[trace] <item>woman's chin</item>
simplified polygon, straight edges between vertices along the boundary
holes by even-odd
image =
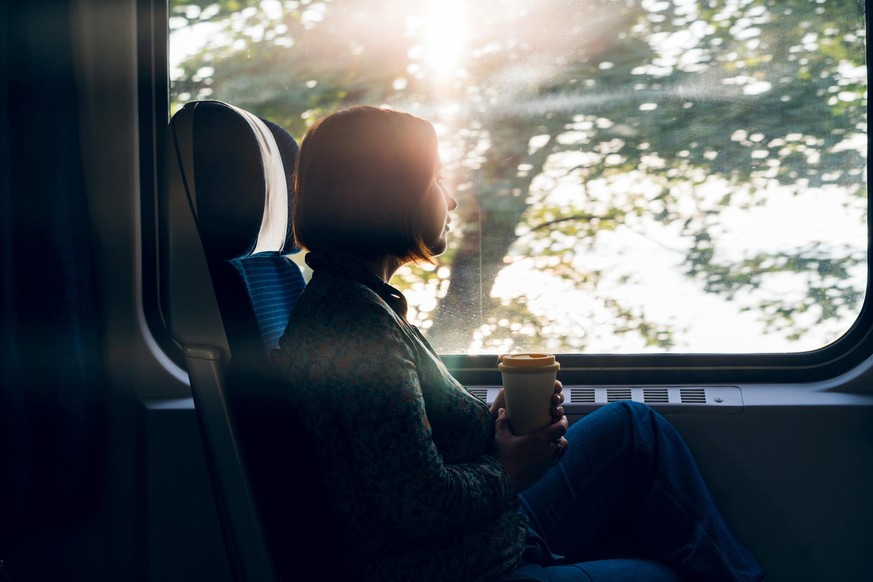
[[[447,240],[443,237],[434,243],[427,246],[432,256],[434,257],[442,255],[447,249]]]

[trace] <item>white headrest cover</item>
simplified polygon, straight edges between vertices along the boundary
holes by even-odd
[[[267,251],[281,251],[285,243],[288,226],[288,187],[284,167],[279,149],[271,131],[257,116],[231,105],[234,110],[249,124],[257,140],[265,174],[265,199],[264,212],[256,244],[252,254]]]

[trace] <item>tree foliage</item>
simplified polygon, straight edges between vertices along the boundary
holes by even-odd
[[[681,325],[649,314],[652,309],[611,292],[613,285],[635,282],[634,258],[623,257],[612,266],[591,264],[613,233],[630,233],[671,249],[682,273],[702,289],[757,314],[763,328],[796,342],[822,322],[854,317],[864,293],[856,275],[866,261],[864,242],[844,249],[812,236],[800,245],[751,246],[724,253],[726,242],[751,237],[723,221],[726,209],[754,212],[781,191],[801,196],[815,189],[856,216],[860,227],[866,220],[866,83],[863,6],[855,0],[642,0],[532,0],[526,3],[492,0],[465,2],[467,36],[455,38],[464,55],[448,75],[428,65],[429,50],[451,51],[451,42],[428,46],[423,36],[436,16],[425,0],[283,1],[186,2],[171,8],[171,29],[209,32],[174,74],[173,92],[177,99],[220,98],[276,121],[300,138],[311,121],[340,107],[357,103],[384,104],[421,114],[437,123],[459,203],[455,240],[436,268],[401,271],[400,280],[432,342],[445,351],[527,349],[583,351],[595,345],[604,324],[613,335],[635,335],[639,349],[684,349]],[[588,297],[569,307],[541,307],[550,287],[563,287]],[[543,282],[523,292],[499,283],[508,271],[524,268]],[[768,293],[767,282],[789,274],[805,294]]]

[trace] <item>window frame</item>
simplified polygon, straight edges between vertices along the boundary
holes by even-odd
[[[137,0],[137,85],[139,130],[140,182],[141,193],[140,202],[141,237],[140,252],[140,285],[143,313],[147,329],[161,350],[174,364],[185,370],[184,356],[181,347],[170,334],[162,307],[160,284],[159,257],[160,226],[158,212],[158,197],[163,177],[163,153],[166,131],[170,120],[169,103],[169,25],[169,0]]]
[[[873,273],[873,226],[870,219],[871,204],[868,185],[867,208],[867,288],[859,315],[847,333],[833,343],[813,351],[779,353],[557,354],[562,367],[559,377],[567,384],[603,385],[692,384],[755,382],[778,383],[823,381],[846,373],[873,356],[873,316],[871,280]],[[146,324],[158,345],[174,363],[184,368],[184,359],[179,345],[170,336],[161,307],[159,266],[157,196],[162,179],[164,135],[170,118],[169,103],[168,25],[169,0],[138,0],[138,79],[141,187],[141,293]],[[467,384],[499,384],[499,374],[496,369],[496,355],[474,355],[444,354],[442,359],[460,382]],[[869,41],[866,45],[868,80],[871,68],[871,49]],[[864,22],[869,37],[869,13]],[[868,150],[872,139],[868,132]]]

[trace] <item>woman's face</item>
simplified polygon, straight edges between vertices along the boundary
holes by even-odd
[[[442,165],[438,158],[435,173],[428,190],[421,202],[421,211],[419,215],[419,228],[424,242],[433,255],[437,256],[445,252],[447,245],[446,237],[451,220],[448,213],[458,207],[457,203],[442,183]]]

